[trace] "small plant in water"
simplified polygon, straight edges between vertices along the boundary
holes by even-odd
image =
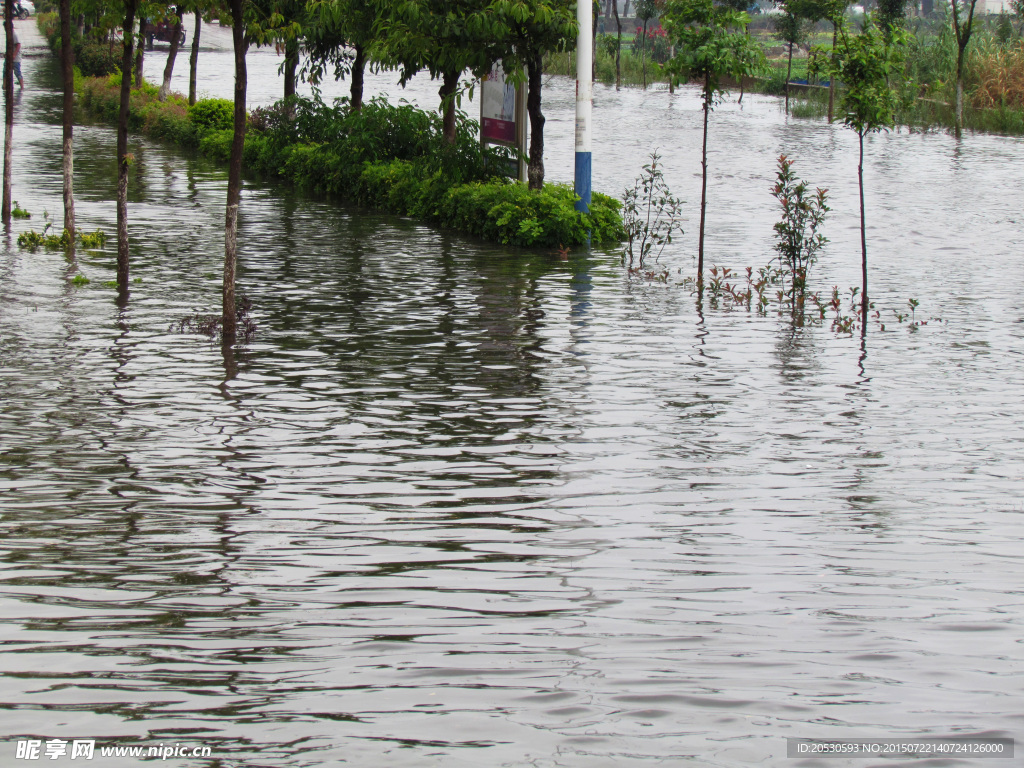
[[[641,273],[645,266],[645,261],[652,253],[656,262],[666,245],[672,242],[673,234],[684,232],[680,223],[680,215],[683,201],[673,196],[664,178],[658,152],[651,154],[651,162],[643,167],[643,171],[636,180],[632,189],[627,188],[623,195],[623,215],[627,244],[622,256],[623,264],[627,263],[631,272]]]
[[[827,190],[818,187],[812,195],[806,183],[796,178],[792,170],[792,161],[782,154],[779,158],[776,184],[772,188],[772,194],[780,203],[783,217],[774,226],[777,241],[775,246],[789,279],[788,291],[783,285],[784,296],[795,316],[803,313],[808,269],[816,261],[818,251],[829,241],[818,232],[829,209],[827,205]]]
[[[44,228],[42,233],[38,233],[33,230],[19,234],[17,242],[19,246],[31,250],[43,245],[46,249],[58,250],[65,250],[71,245],[71,239],[69,234],[65,229],[60,236],[47,234],[52,227],[52,223],[48,223]]]
[[[12,217],[24,219],[31,218],[31,213],[24,209],[22,209],[17,201],[13,201],[13,207],[11,213]]]
[[[82,274],[76,274],[71,280],[70,282],[77,287],[81,287],[89,284],[90,280]]]
[[[212,340],[218,340],[222,338],[222,315],[205,315],[196,313],[171,324],[169,330],[181,333],[189,333],[205,335]],[[237,307],[238,340],[246,344],[255,337],[257,326],[252,314],[252,302],[242,293],[238,298]]]
[[[104,232],[100,230],[90,233],[78,233],[79,240],[83,248],[92,249],[102,248],[105,244],[107,238]]]

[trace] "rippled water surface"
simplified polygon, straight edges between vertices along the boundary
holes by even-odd
[[[680,278],[692,273],[699,191],[698,94],[598,90],[596,188],[615,193],[632,180],[651,148],[662,147],[673,188],[689,201],[687,232],[661,259],[672,275],[668,285],[628,279],[613,253],[519,253],[250,180],[242,199],[240,283],[256,307],[257,341],[229,353],[171,327],[185,315],[218,307],[226,173],[207,161],[139,139],[130,197],[134,284],[127,307],[114,304],[114,248],[77,257],[6,247],[0,255],[0,469],[3,765],[12,764],[15,738],[96,738],[107,744],[208,743],[215,761],[165,761],[170,766],[843,766],[844,760],[787,760],[785,737],[871,738],[934,735],[1022,735],[1024,602],[1022,245],[1024,143],[1014,138],[897,133],[871,139],[867,172],[873,294],[888,323],[862,340],[751,313],[697,305]],[[709,261],[738,269],[770,259],[774,202],[768,193],[777,154],[791,154],[801,177],[831,190],[830,243],[813,275],[820,289],[859,283],[855,137],[840,127],[783,118],[775,100],[753,95],[712,115]],[[16,232],[60,216],[59,101],[53,64],[33,48],[17,113],[14,196],[34,217]],[[102,125],[76,131],[79,226],[114,231],[114,131]],[[570,177],[573,83],[553,78],[546,89],[550,178]],[[274,54],[251,54],[253,104],[276,98]],[[201,89],[228,94],[224,53],[207,51]],[[892,316],[912,297],[929,324],[912,334]],[[405,96],[429,105],[434,85],[415,82]],[[900,765],[969,765],[964,759]]]

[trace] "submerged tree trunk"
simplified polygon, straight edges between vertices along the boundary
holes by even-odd
[[[146,29],[148,22],[147,17],[139,15],[139,34],[134,63],[134,86],[136,89],[141,88],[143,81],[144,54],[146,35]],[[126,37],[132,36],[126,33]],[[124,69],[121,71],[133,71]]]
[[[73,118],[74,96],[74,53],[71,42],[71,18],[70,0],[60,0],[59,11],[61,38],[61,59],[63,94],[62,124],[63,130],[62,157],[64,220],[64,230],[68,232],[73,247],[75,235],[75,217],[73,187]]]
[[[182,30],[182,8],[178,5],[174,10],[175,21],[172,30],[172,38],[170,42],[170,47],[163,75],[163,80],[159,92],[158,97],[160,101],[164,101],[169,93],[174,66],[179,47]]]
[[[246,56],[248,45],[244,32],[244,0],[229,0],[233,23],[232,28],[235,71],[234,110],[234,130],[229,165],[225,227],[225,260],[223,274],[222,313],[223,344],[229,345],[234,344],[237,338],[237,312],[235,294],[237,255],[237,225],[241,188],[241,171],[246,125],[246,101],[247,79]]]
[[[615,67],[616,89],[621,89],[621,68],[620,61],[622,33],[621,21],[618,10],[618,0],[612,0],[617,31],[617,36],[615,58]]]
[[[787,72],[785,87],[785,114],[789,116],[790,90],[790,83],[792,66],[793,52],[793,43],[791,40],[789,44]]]
[[[543,131],[545,119],[541,110],[541,95],[543,68],[543,63],[541,54],[535,54],[529,58],[527,66],[528,76],[527,110],[530,118],[530,139],[529,156],[527,176],[529,189],[542,189],[544,180],[544,167],[543,158],[544,140]]]
[[[954,1],[951,6],[952,14],[952,19],[957,47],[956,76],[955,133],[958,139],[962,136],[963,122],[963,73],[966,50],[972,34],[973,20],[977,0],[968,0],[967,9],[967,19],[961,24],[959,2]]]
[[[868,295],[868,274],[866,240],[865,203],[863,178],[864,132],[859,132],[859,155],[858,174],[860,201],[861,235],[862,253],[862,297],[861,301],[862,329],[866,329],[868,317],[869,304]]]
[[[9,230],[11,222],[12,198],[12,152],[14,105],[13,86],[14,78],[13,67],[14,59],[13,0],[4,0],[4,24],[6,43],[5,64],[3,76],[3,88],[5,103],[5,125],[2,202],[0,206],[0,220],[5,228]]]
[[[703,132],[702,155],[702,181],[698,253],[698,290],[703,289],[704,242],[705,231],[707,172],[707,143],[709,114],[711,107],[713,95],[711,86],[710,75],[706,75],[705,79],[703,99]]]
[[[956,68],[955,99],[955,122],[954,126],[956,138],[960,138],[962,135],[964,120],[963,68],[964,61],[965,46],[958,49]]]
[[[461,72],[455,71],[446,71],[443,75],[441,87],[438,92],[441,99],[440,108],[443,116],[442,123],[442,133],[447,143],[454,144],[456,140],[455,97]]]
[[[196,9],[195,16],[195,27],[190,54],[189,96],[189,105],[194,105],[196,102],[196,83],[197,67],[202,19],[201,12]]]
[[[365,54],[365,48],[361,45],[354,45],[355,55],[351,70],[352,83],[350,93],[350,109],[353,111],[358,111],[362,108],[364,78],[366,57]]]
[[[646,49],[647,27],[647,20],[645,19],[643,23],[643,29],[641,43],[642,75],[643,88],[647,89]]]
[[[834,117],[835,89],[835,75],[829,77],[829,93],[827,118],[829,123],[833,123]],[[838,24],[833,20],[833,37],[832,46],[833,56],[838,42]]]
[[[136,0],[125,0],[125,8],[122,62],[122,72],[130,74],[121,78],[120,103],[117,132],[117,160],[118,174],[117,197],[117,230],[118,247],[117,262],[117,282],[118,290],[121,295],[127,295],[129,278],[129,255],[127,209],[127,194],[129,161],[127,149],[129,107],[131,83],[131,71],[133,56],[133,27],[136,8]]]
[[[299,60],[299,45],[298,41],[294,36],[285,41],[284,84],[283,95],[286,100],[294,96],[296,91],[297,76],[296,76]]]

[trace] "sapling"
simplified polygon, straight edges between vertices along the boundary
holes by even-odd
[[[642,269],[648,256],[653,252],[656,261],[666,246],[672,242],[673,233],[683,234],[680,216],[683,201],[673,196],[665,180],[660,163],[660,155],[655,151],[651,156],[651,162],[643,166],[643,171],[637,178],[632,189],[627,188],[623,194],[623,221],[626,234],[627,245],[623,253],[623,264],[628,257],[628,267]]]
[[[782,154],[778,161],[777,180],[771,191],[782,207],[782,218],[774,226],[777,241],[775,247],[790,277],[789,296],[792,312],[802,314],[808,269],[816,261],[818,252],[828,241],[818,231],[829,209],[827,205],[827,190],[820,188],[811,193],[806,182],[797,179],[792,170],[792,161]]]
[[[724,93],[722,79],[727,76],[740,83],[745,76],[757,74],[765,65],[765,56],[760,44],[744,33],[751,18],[745,13],[725,6],[715,6],[712,0],[667,0],[662,17],[662,24],[676,48],[676,52],[665,68],[675,84],[684,78],[698,78],[702,81],[703,113],[702,172],[702,185],[698,249],[698,263],[697,284],[699,290],[703,288],[704,243],[707,197],[707,143],[709,115]]]
[[[869,307],[864,182],[863,177],[864,139],[867,134],[891,129],[895,124],[896,95],[894,84],[909,35],[901,28],[890,28],[885,35],[877,27],[869,14],[860,35],[851,35],[845,25],[840,25],[838,43],[830,57],[816,56],[811,67],[816,71],[824,68],[829,77],[843,83],[840,105],[844,124],[857,132],[859,139],[858,177],[860,204],[862,267],[862,284],[860,292],[862,328],[866,330]]]

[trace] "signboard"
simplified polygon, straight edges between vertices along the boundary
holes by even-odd
[[[526,101],[525,86],[521,84],[517,86],[506,81],[505,74],[500,60],[494,64],[490,73],[483,78],[480,89],[481,97],[481,142],[518,148],[525,158],[526,152]],[[509,174],[525,180],[525,162],[519,162],[520,168]]]

